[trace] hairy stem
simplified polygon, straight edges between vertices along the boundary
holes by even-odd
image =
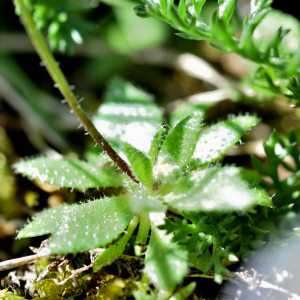
[[[15,5],[17,5],[19,9],[21,18],[26,31],[42,61],[44,61],[46,69],[71,108],[78,118],[83,126],[95,141],[107,154],[126,174],[132,178],[134,182],[139,184],[139,182],[136,178],[127,164],[115,151],[98,131],[92,122],[86,115],[77,99],[72,91],[68,82],[58,65],[47,44],[42,34],[36,27],[30,12],[23,0],[15,0]]]

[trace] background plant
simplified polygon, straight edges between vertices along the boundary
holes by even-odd
[[[67,254],[108,246],[96,259],[93,267],[95,272],[120,257],[129,243],[126,251],[134,251],[138,256],[146,243],[148,248],[145,255],[144,284],[133,286],[135,299],[169,298],[176,291],[173,297],[187,298],[194,290],[194,283],[178,290],[178,284],[187,273],[188,262],[206,274],[213,269],[215,281],[221,284],[224,274],[228,273],[226,265],[241,259],[248,259],[254,249],[263,246],[266,241],[281,241],[285,230],[291,230],[296,226],[297,214],[297,205],[290,205],[297,200],[297,169],[284,162],[285,156],[292,155],[297,166],[297,137],[291,137],[289,142],[282,143],[282,153],[276,154],[275,147],[278,141],[274,133],[265,148],[271,166],[268,170],[254,158],[254,165],[258,171],[271,177],[275,185],[270,186],[255,172],[230,166],[223,167],[218,163],[227,151],[235,145],[258,121],[257,116],[241,115],[202,128],[203,118],[207,118],[211,104],[183,104],[170,114],[170,127],[162,126],[162,112],[154,103],[151,96],[120,79],[114,79],[110,84],[103,103],[93,119],[93,123],[116,150],[133,172],[131,177],[139,182],[139,187],[128,177],[115,168],[106,154],[89,149],[85,153],[86,161],[70,158],[37,158],[23,161],[15,165],[16,171],[33,179],[51,183],[59,187],[78,189],[84,192],[92,188],[113,188],[114,195],[80,204],[65,205],[45,211],[31,222],[19,234],[20,238],[50,233],[54,233],[49,242],[49,248],[52,253]],[[256,83],[255,91],[261,91],[262,85],[273,88],[273,97],[286,91],[285,79],[295,74],[287,66],[295,65],[292,54],[283,57],[279,52],[279,44],[273,45],[272,51],[260,51],[253,41],[242,47],[239,41],[232,37],[235,27],[225,26],[230,20],[234,7],[234,0],[226,4],[219,2],[219,13],[224,7],[226,14],[217,17],[213,15],[211,30],[206,26],[208,41],[222,45],[217,49],[234,51],[245,57],[263,65],[255,74],[261,74]],[[172,3],[162,2],[156,6],[152,3],[141,2],[147,6],[134,9],[140,15],[149,14],[163,19],[178,27],[177,9]],[[187,25],[179,28],[187,34],[192,31],[203,35],[204,29],[199,31],[200,17],[190,16],[185,10],[192,11],[188,7],[198,3],[180,1],[181,21]],[[258,8],[250,14],[255,20],[257,11],[263,15],[271,3],[259,2],[252,6]],[[281,183],[277,173],[279,164],[294,173]],[[236,86],[237,92],[235,100],[246,96],[240,84],[228,82],[231,93]],[[272,202],[264,188],[280,191],[276,194],[277,209],[270,209]],[[49,293],[52,280],[34,286],[40,293]],[[288,95],[296,99],[298,78],[294,77],[288,80],[294,95]],[[61,91],[70,93],[68,86],[52,75]],[[283,82],[279,89],[270,78],[270,73]],[[149,280],[156,285],[157,295],[148,288]],[[282,67],[273,64],[274,58],[281,58]],[[33,5],[34,16],[37,17],[40,7]],[[246,25],[244,31],[250,31],[251,38],[255,30]],[[41,14],[42,19],[48,20],[41,28],[53,23]],[[291,200],[287,202],[282,200],[287,194]],[[50,67],[46,56],[42,62]],[[265,219],[267,214],[272,215],[269,222]],[[150,242],[147,236],[151,229]],[[68,92],[61,89],[64,84]]]

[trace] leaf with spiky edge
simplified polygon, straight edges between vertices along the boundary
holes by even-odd
[[[165,223],[158,228],[166,230],[168,234],[173,233],[172,241],[177,243],[189,252],[189,262],[200,270],[208,272],[217,264],[216,278],[220,283],[224,274],[229,271],[222,265],[222,259],[226,258],[237,262],[237,257],[246,260],[255,252],[251,248],[261,247],[264,243],[262,239],[268,232],[246,222],[243,216],[238,216],[235,214],[229,214],[229,215],[209,213],[187,212],[182,212],[184,219],[176,218],[165,220]],[[210,255],[209,248],[213,243],[213,257]]]
[[[238,116],[238,117],[219,122],[203,130],[200,134],[199,138],[197,142],[196,147],[189,166],[191,171],[192,170],[208,165],[212,163],[221,158],[223,154],[236,144],[241,138],[245,134],[254,126],[258,123],[259,119],[254,116]]]
[[[165,137],[166,135],[167,130],[166,126],[162,125],[160,125],[157,130],[156,134],[154,136],[149,153],[150,160],[153,167],[156,164],[157,158],[162,145]]]
[[[127,177],[114,172],[114,171],[102,169],[97,167],[93,164],[78,160],[58,159],[53,159],[46,157],[25,160],[15,164],[14,167],[15,171],[32,179],[37,179],[43,182],[49,182],[49,183],[60,187],[79,188],[84,189],[88,188],[107,187],[118,187],[123,186],[123,180]]]
[[[252,203],[260,206],[271,207],[273,207],[273,203],[271,198],[268,194],[265,189],[258,185],[250,185],[249,187],[250,191],[253,201]]]
[[[40,213],[35,215],[32,221],[25,226],[24,228],[19,231],[17,238],[25,238],[30,237],[39,236],[52,233],[57,231],[60,227],[63,221],[63,217],[70,214],[74,205],[64,204],[50,209],[47,209]]]
[[[190,247],[193,247],[194,240],[194,236],[198,242],[198,247],[194,247],[195,252],[192,258],[193,258],[195,265],[193,266],[202,270],[207,274],[211,269],[215,268],[215,281],[221,283],[223,279],[223,275],[230,271],[222,264],[223,257],[234,262],[238,260],[232,251],[230,242],[235,240],[237,237],[237,233],[230,231],[239,225],[239,218],[234,215],[215,214],[211,213],[207,214],[203,213],[190,212],[182,214],[188,220],[182,219],[181,223],[177,222],[172,224],[169,220],[165,225],[159,227],[166,227],[167,232],[174,232],[174,236],[179,244],[185,244],[190,253],[191,251]],[[208,248],[212,245],[213,255],[210,256]],[[182,229],[185,229],[183,234],[181,234]],[[199,245],[199,240],[201,241],[200,248]],[[202,264],[197,265],[197,261]],[[186,220],[190,221],[188,225]],[[182,226],[184,222],[186,225]]]
[[[124,195],[119,197],[105,198],[77,205],[73,205],[71,210],[62,216],[62,221],[57,232],[50,239],[48,248],[50,249],[52,253],[63,254],[81,252],[99,247],[103,247],[110,243],[124,231],[132,219],[133,217],[133,213],[128,207],[126,200],[128,196]]]
[[[165,224],[159,226],[159,230],[160,229],[166,230],[168,234],[171,233],[173,234],[172,242],[175,242],[189,252],[189,263],[192,263],[194,267],[202,271],[204,271],[207,264],[211,257],[210,253],[208,249],[213,241],[212,236],[203,234],[206,230],[207,225],[202,226],[201,222],[203,223],[205,216],[201,220],[201,216],[198,212],[197,217],[202,221],[192,224],[188,224],[187,219],[182,219],[175,217],[173,222],[169,219],[165,219]]]
[[[126,229],[133,217],[133,212],[127,207],[127,195],[119,197],[106,198],[85,203],[69,205],[65,204],[56,208],[49,209],[36,216],[32,222],[25,226],[18,234],[18,238],[23,238],[43,235],[45,234],[54,233],[50,240],[49,247],[52,253],[61,254],[73,253],[85,251],[98,247],[102,247],[113,241],[121,233]]]
[[[162,122],[162,111],[155,104],[152,97],[148,94],[132,85],[133,84],[117,78],[112,80],[108,86],[104,101],[99,108],[97,114],[93,117],[93,122],[106,139],[112,143],[117,149],[123,143],[128,143],[143,152],[148,153],[150,149],[153,137],[156,132],[157,125]]]
[[[172,127],[173,127],[181,120],[196,111],[203,115],[204,117],[204,115],[208,108],[209,108],[215,103],[206,103],[194,105],[195,104],[186,103],[184,103],[180,105],[170,114],[170,118],[169,122],[171,126]]]
[[[155,1],[151,0],[140,0],[139,2],[147,13],[147,15],[155,18],[167,23],[176,29],[180,31],[179,36],[190,39],[201,40],[206,40],[215,48],[221,51],[230,52],[235,52],[245,58],[251,60],[256,63],[263,64],[276,71],[277,78],[299,75],[299,60],[300,55],[298,50],[293,51],[287,56],[282,56],[276,49],[280,49],[281,42],[278,34],[273,35],[273,42],[270,44],[272,51],[262,51],[260,44],[253,38],[254,32],[259,24],[261,24],[266,15],[271,11],[272,0],[251,0],[251,11],[250,16],[245,16],[243,30],[240,40],[235,37],[237,27],[235,22],[232,17],[236,4],[236,0],[218,0],[218,10],[212,14],[211,27],[203,22],[201,14],[202,5],[206,2],[203,0],[196,1],[192,0],[187,1],[181,0],[177,7],[172,1],[160,0]],[[282,32],[284,36],[287,32]],[[292,60],[289,58],[293,56]],[[285,92],[284,89],[281,93]]]
[[[125,143],[123,148],[126,155],[129,161],[134,173],[137,177],[140,182],[146,187],[148,188],[152,188],[154,183],[152,173],[152,168],[150,158],[145,154],[129,144]]]
[[[176,286],[183,278],[187,271],[188,263],[188,253],[175,244],[169,241],[170,239],[164,232],[152,226],[152,230],[149,244],[145,259],[145,267],[144,272],[147,276],[155,285],[160,291],[160,292],[164,292],[166,296],[171,294],[174,290]]]
[[[272,198],[276,210],[269,212],[273,215],[278,212],[280,216],[287,213],[287,211],[281,209],[287,205],[292,203],[296,204],[294,210],[298,210],[299,204],[295,200],[298,196],[294,193],[299,191],[299,184],[300,174],[299,169],[300,163],[299,156],[300,158],[299,143],[298,144],[295,135],[292,131],[288,139],[282,140],[274,131],[264,145],[264,149],[267,155],[268,161],[267,167],[255,157],[252,157],[252,163],[255,169],[261,173],[268,176],[272,179],[272,182],[262,180],[264,181],[260,184],[275,192]],[[278,172],[278,168],[280,165],[292,174],[283,180],[282,181]],[[293,159],[293,164],[285,162],[285,158],[288,156]]]
[[[182,167],[186,166],[188,164],[195,149],[196,145],[200,132],[202,118],[202,114],[198,112],[195,112],[180,121],[170,132],[167,136],[162,146],[160,155],[168,157],[179,166]]]
[[[253,56],[253,57],[258,55],[258,51],[254,44],[252,36],[256,28],[259,24],[266,16],[269,13],[271,4],[272,4],[272,0],[251,0],[250,9],[251,9],[250,16],[251,17],[245,17],[244,22],[244,27],[245,27],[240,40],[239,48],[241,49],[245,49],[247,53],[250,57]]]

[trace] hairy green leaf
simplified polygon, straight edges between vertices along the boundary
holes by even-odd
[[[160,154],[171,158],[171,160],[178,164],[181,168],[182,167],[186,166],[189,162],[193,154],[199,135],[201,126],[202,114],[198,112],[193,113],[182,120],[171,130],[169,134],[166,138],[162,146]]]
[[[18,233],[18,238],[22,238],[36,236],[55,232],[49,243],[49,247],[52,253],[57,253],[61,254],[81,252],[98,247],[104,246],[109,243],[114,239],[118,237],[124,230],[131,221],[133,214],[128,208],[126,200],[127,196],[106,198],[81,204],[64,205],[44,211],[41,215],[39,215],[23,229]]]
[[[170,116],[170,123],[171,127],[173,127],[181,120],[196,111],[203,116],[206,111],[209,107],[213,105],[213,103],[206,103],[195,105],[187,103],[184,103],[180,105],[173,111],[172,112]]]
[[[30,237],[39,236],[52,233],[57,231],[60,227],[63,221],[63,217],[70,214],[74,206],[68,204],[64,204],[57,207],[45,210],[41,213],[34,216],[32,221],[28,224],[23,229],[19,231],[17,238],[25,238]]]
[[[188,263],[188,259],[187,252],[183,250],[175,244],[169,241],[170,238],[162,231],[152,226],[152,231],[148,248],[145,259],[145,267],[144,272],[160,291],[165,293],[166,295],[171,294],[176,286],[183,278],[183,277],[187,271]]]
[[[154,136],[149,153],[150,160],[153,167],[155,165],[157,160],[158,154],[161,148],[166,131],[166,127],[164,125],[160,125],[162,126],[159,126],[157,131],[155,135]]]
[[[152,188],[154,183],[152,175],[152,168],[150,159],[147,155],[140,151],[135,148],[129,144],[125,143],[124,146],[124,151],[126,155],[135,174],[140,182],[145,186],[149,188]]]
[[[240,210],[244,210],[248,208],[254,203],[250,192],[245,183],[237,177],[238,170],[233,167],[223,168],[217,167],[207,168],[207,169],[195,172],[179,179],[177,183],[169,186],[168,190],[163,191],[165,195],[164,199],[172,207],[180,211],[203,211],[207,212],[211,211],[222,212],[230,212]]]
[[[160,200],[156,193],[150,190],[141,190],[139,191],[134,193],[130,193],[128,196],[128,205],[131,210],[135,213],[141,214],[139,213],[160,212],[164,210],[165,210],[164,206]]]
[[[273,207],[273,203],[271,198],[268,194],[265,189],[264,190],[261,186],[255,185],[250,185],[250,192],[252,196],[253,200],[253,204],[254,204],[267,207]]]
[[[61,225],[49,242],[49,248],[52,253],[63,254],[81,252],[96,248],[105,246],[119,236],[126,228],[133,217],[133,213],[128,208],[126,200],[127,196],[122,196],[120,197],[106,198],[93,201],[78,205],[73,205],[71,210],[66,214],[64,214]]]
[[[43,157],[44,158],[39,158],[22,161],[14,165],[15,171],[32,179],[37,179],[43,182],[47,182],[61,187],[80,188],[84,189],[86,188],[109,187],[117,187],[123,185],[124,176],[112,171],[99,168],[93,164],[78,160],[58,159],[54,159]]]
[[[260,120],[256,117],[252,116],[238,116],[238,117],[219,122],[205,129],[201,132],[197,143],[196,148],[191,160],[190,165],[191,169],[195,169],[212,163],[221,158],[223,154],[237,143],[241,138],[245,134]]]
[[[135,87],[131,84],[120,79],[115,79],[110,82],[103,104],[99,108],[97,113],[93,120],[95,125],[107,140],[108,140],[118,147],[122,143],[128,143],[143,152],[148,153],[158,124],[162,123],[162,111],[154,104],[152,97],[141,90]]]

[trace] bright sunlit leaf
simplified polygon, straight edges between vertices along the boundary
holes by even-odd
[[[250,207],[254,201],[246,183],[237,177],[237,169],[233,167],[222,168],[218,167],[212,167],[199,171],[195,172],[183,177],[174,185],[170,185],[168,189],[164,192],[166,195],[164,199],[172,207],[181,211],[201,211],[208,212],[212,211],[221,212],[230,212],[240,210],[244,210]]]
[[[212,106],[215,103],[205,103],[196,105],[187,103],[184,103],[180,105],[173,111],[172,112],[170,116],[170,123],[171,127],[174,127],[179,121],[196,111],[204,115],[204,114],[208,108]]]
[[[193,155],[190,163],[191,169],[195,169],[212,163],[221,158],[223,154],[237,143],[241,138],[245,134],[255,125],[258,123],[259,119],[254,116],[238,116],[238,117],[219,122],[203,130],[200,134],[196,147],[195,151]]]
[[[117,147],[122,143],[126,143],[130,144],[139,150],[148,153],[157,127],[162,121],[162,112],[155,104],[152,97],[148,94],[137,88],[128,82],[119,79],[115,79],[110,82],[104,101],[100,106],[96,115],[93,120],[95,125],[107,140]]]
[[[157,194],[155,192],[147,190],[144,189],[134,193],[129,194],[128,197],[128,205],[130,209],[131,210],[135,213],[141,214],[143,213],[158,212],[162,212],[166,209],[162,202],[159,198]]]

